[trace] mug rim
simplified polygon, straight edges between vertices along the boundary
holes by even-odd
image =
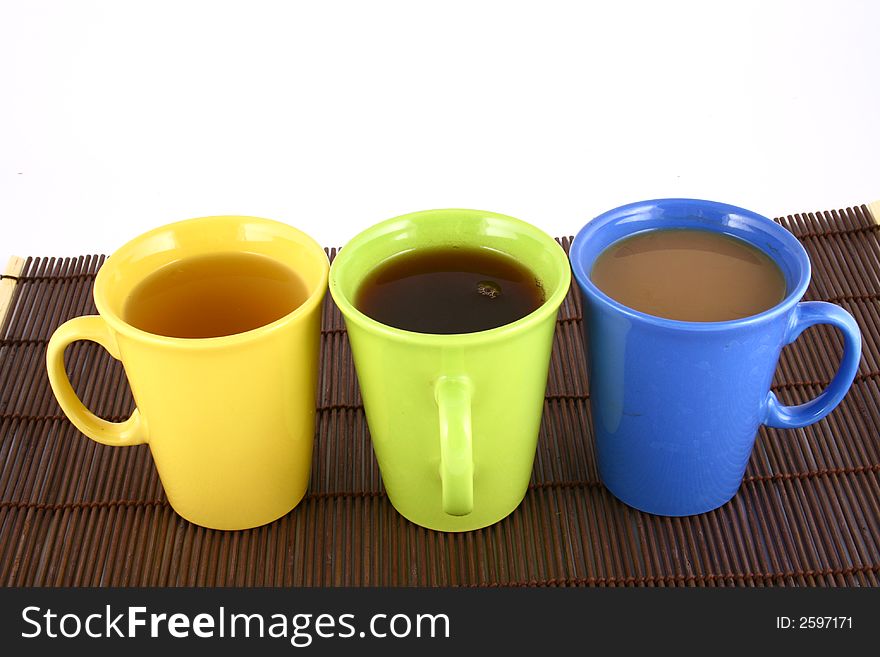
[[[542,230],[522,220],[506,215],[489,211],[461,208],[439,208],[413,212],[397,216],[372,225],[354,236],[339,251],[330,266],[329,287],[331,296],[346,319],[353,321],[364,329],[399,341],[440,347],[470,345],[493,341],[521,332],[544,321],[557,313],[570,288],[571,272],[567,255],[559,243]],[[539,307],[518,320],[486,330],[463,333],[440,334],[415,332],[390,326],[372,318],[359,310],[342,290],[338,281],[340,270],[344,271],[349,255],[353,249],[377,239],[382,239],[392,226],[406,222],[418,222],[442,220],[443,215],[451,213],[478,218],[489,218],[503,221],[542,243],[555,255],[554,259],[560,275],[558,285]]]
[[[798,303],[805,293],[811,279],[811,264],[807,253],[800,241],[789,231],[776,222],[765,216],[738,206],[715,201],[689,198],[662,198],[634,202],[606,211],[585,224],[573,239],[569,252],[572,271],[583,293],[612,308],[619,313],[638,321],[669,329],[698,332],[728,330],[762,322],[787,311]],[[710,212],[713,218],[735,215],[761,224],[789,249],[800,269],[796,283],[781,301],[760,313],[730,320],[703,322],[671,319],[645,313],[625,305],[607,295],[592,282],[586,264],[592,265],[597,257],[614,243],[641,232],[673,228],[669,226],[634,230],[630,235],[619,238],[602,247],[589,263],[585,263],[583,254],[591,238],[607,227],[636,214],[653,216],[672,207],[697,209]],[[743,240],[768,255],[778,267],[780,259],[770,254],[750,240],[732,232],[721,230],[720,232]]]
[[[211,348],[248,342],[272,332],[309,313],[322,302],[326,290],[329,271],[329,262],[325,251],[314,239],[302,231],[288,224],[279,221],[248,215],[212,215],[181,220],[161,225],[130,239],[108,256],[96,275],[93,291],[93,296],[98,313],[115,331],[141,340],[178,348]],[[306,300],[288,313],[273,321],[248,330],[228,335],[194,338],[167,336],[143,330],[127,322],[113,310],[106,296],[106,279],[112,272],[114,256],[122,256],[128,251],[135,249],[140,242],[177,227],[216,223],[225,220],[233,220],[240,223],[261,224],[287,233],[316,255],[320,254],[321,258],[315,258],[315,263],[323,261],[318,283],[310,290]],[[141,283],[147,277],[141,277],[137,283]],[[207,249],[202,255],[213,252]]]

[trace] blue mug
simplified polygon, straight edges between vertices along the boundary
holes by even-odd
[[[760,424],[780,428],[799,428],[821,420],[838,405],[853,381],[860,360],[861,338],[854,318],[842,308],[825,302],[801,302],[810,280],[810,261],[800,242],[779,224],[748,210],[716,202],[688,199],[665,199],[635,203],[606,212],[587,224],[574,239],[570,251],[571,268],[582,292],[592,414],[599,473],[604,484],[618,499],[640,510],[660,515],[681,516],[706,512],[727,503],[739,489]],[[615,242],[641,231],[676,228],[704,229],[743,239],[772,258],[784,274],[787,290],[784,300],[768,310],[742,319],[717,322],[676,321],[649,315],[622,305],[599,290],[589,279],[596,257]],[[782,405],[770,388],[782,347],[794,341],[807,327],[825,323],[841,329],[845,345],[841,365],[829,386],[814,400],[798,406]]]

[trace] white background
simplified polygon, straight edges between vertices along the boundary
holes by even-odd
[[[472,207],[507,213],[537,224],[553,235],[571,234],[594,215],[626,202],[663,196],[691,196],[731,202],[771,216],[854,205],[880,198],[880,2],[560,2],[416,1],[62,2],[2,0],[0,18],[0,259],[8,255],[73,255],[109,251],[153,226],[188,217],[236,213],[270,217],[296,225],[326,245],[339,245],[373,222],[408,212],[438,207]]]

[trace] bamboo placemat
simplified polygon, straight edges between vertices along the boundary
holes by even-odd
[[[318,417],[311,485],[306,497],[294,511],[272,524],[250,531],[220,532],[195,526],[176,516],[166,501],[147,446],[115,448],[101,446],[81,435],[62,414],[49,387],[44,364],[46,344],[55,327],[70,317],[95,312],[90,288],[104,257],[28,258],[20,275],[3,276],[16,285],[0,338],[0,585],[149,586],[205,585],[658,586],[878,585],[880,570],[880,229],[866,206],[838,211],[789,216],[778,220],[802,240],[813,261],[813,281],[805,298],[829,300],[850,310],[863,330],[864,354],[854,385],[840,407],[823,421],[801,430],[761,429],[741,490],[732,502],[713,512],[689,518],[662,518],[634,511],[616,500],[601,486],[596,472],[580,326],[582,307],[575,287],[560,310],[533,479],[525,500],[509,518],[483,530],[449,535],[420,528],[397,515],[386,498],[372,452],[343,321],[329,297],[324,308]],[[786,403],[801,403],[819,393],[835,370],[843,344],[833,329],[811,329],[783,353],[774,388]],[[97,345],[81,341],[67,350],[68,369],[80,396],[100,415],[113,421],[127,417],[134,405],[121,366]]]

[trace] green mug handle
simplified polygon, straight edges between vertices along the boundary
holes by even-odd
[[[440,472],[442,495],[442,508],[445,513],[456,516],[464,516],[473,512],[473,478],[474,470],[472,444],[471,415],[471,383],[466,377],[441,377],[437,382],[435,389],[435,397],[439,410],[440,446]]]

